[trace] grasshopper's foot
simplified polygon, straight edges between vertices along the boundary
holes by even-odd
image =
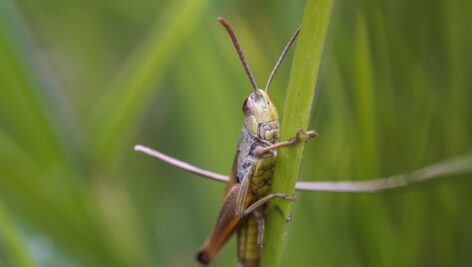
[[[305,142],[310,140],[311,139],[312,139],[319,135],[315,130],[308,130],[310,131],[305,131],[303,132],[304,136],[304,140]]]
[[[296,196],[297,195],[293,194],[291,195],[287,198],[286,199],[294,202],[295,200],[296,202]],[[292,221],[293,217],[294,216],[290,213],[286,218],[286,221],[287,223]]]
[[[288,200],[293,202],[296,201],[296,195],[294,194],[288,195],[290,194],[274,193],[275,196],[276,194],[278,198],[280,198]],[[291,221],[293,217],[291,213],[287,216],[286,216],[281,208],[277,205],[276,207],[279,213],[285,218],[286,222],[290,222]]]
[[[319,135],[315,130],[304,131],[303,129],[299,128],[296,132],[295,137],[289,140],[290,145],[293,145],[299,143],[301,140],[301,136],[303,133],[303,140],[306,142],[315,137]]]
[[[276,206],[277,210],[280,214],[281,216],[285,218],[285,220],[287,223],[292,221],[293,217],[294,216],[290,213],[287,217],[284,213],[282,209],[278,206]]]
[[[294,215],[290,214],[289,215],[286,219],[286,221],[287,223],[292,221],[293,217],[293,216]]]

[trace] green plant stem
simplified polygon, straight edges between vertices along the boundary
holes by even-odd
[[[307,129],[321,58],[333,0],[308,0],[306,5],[299,42],[296,49],[282,121],[281,136],[282,140],[286,140],[293,136],[298,128]],[[269,205],[269,212],[267,218],[265,236],[265,245],[261,257],[261,267],[271,267],[280,266],[282,247],[286,230],[287,217],[290,213],[291,202],[281,200],[273,200]],[[293,193],[299,169],[304,143],[288,149],[282,149],[279,154],[273,180],[272,192]]]

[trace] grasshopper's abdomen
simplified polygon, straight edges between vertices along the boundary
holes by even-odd
[[[254,214],[249,214],[245,223],[241,225],[238,234],[238,254],[239,260],[244,267],[259,267],[259,262],[261,245],[257,242],[259,231],[257,220]],[[254,162],[254,170],[253,175],[250,179],[250,187],[249,189],[256,200],[265,196],[270,192],[272,182],[273,170],[275,165],[276,155],[274,152],[268,152]],[[265,205],[259,208],[257,212],[264,213]]]
[[[275,165],[276,157],[275,152],[272,151],[265,154],[259,159],[255,163],[254,169],[254,173],[250,180],[251,184],[251,190],[254,195],[258,198],[266,196],[269,192],[271,187],[272,181],[273,172]]]
[[[259,267],[260,247],[257,243],[258,227],[257,222],[254,216],[248,216],[246,223],[241,226],[238,233],[238,254],[239,260],[244,267]]]

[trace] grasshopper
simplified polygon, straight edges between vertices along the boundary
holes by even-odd
[[[242,131],[235,156],[229,181],[227,185],[227,192],[214,230],[197,255],[197,259],[200,263],[208,264],[233,233],[238,231],[238,260],[246,267],[255,267],[259,265],[259,255],[263,240],[265,206],[267,202],[274,198],[280,198],[293,201],[296,196],[279,193],[271,193],[270,190],[277,153],[277,149],[298,143],[303,133],[305,141],[317,136],[316,131],[308,131],[298,130],[294,138],[283,142],[279,142],[279,120],[276,108],[271,101],[267,93],[271,82],[277,70],[299,33],[300,29],[296,30],[283,50],[270,75],[264,90],[258,88],[244,56],[232,27],[225,19],[219,17],[218,21],[222,24],[229,34],[252,86],[254,90],[244,102],[242,109],[244,116]]]
[[[173,166],[200,176],[227,183],[226,194],[214,229],[197,254],[196,259],[203,264],[208,264],[233,234],[237,231],[238,239],[238,259],[244,267],[258,267],[260,251],[263,246],[264,222],[267,203],[274,198],[279,198],[294,201],[296,196],[271,192],[272,177],[278,149],[294,145],[303,140],[307,141],[318,135],[315,131],[304,131],[299,129],[291,140],[279,142],[279,121],[277,111],[267,93],[271,82],[276,72],[294,41],[300,32],[300,28],[296,30],[283,50],[274,67],[263,90],[258,88],[240,47],[234,31],[228,22],[222,18],[217,19],[228,32],[251,84],[253,91],[244,102],[242,109],[244,115],[242,131],[230,175],[226,176],[196,167],[144,146],[136,145],[135,150],[145,153]],[[306,182],[297,182],[296,190],[365,193],[372,193],[397,188],[447,175],[472,172],[472,154],[465,155],[446,160],[409,173],[366,181]]]

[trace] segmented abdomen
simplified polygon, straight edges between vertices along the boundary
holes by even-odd
[[[269,152],[260,159],[255,162],[254,170],[254,174],[251,178],[251,186],[250,190],[254,193],[253,194],[259,198],[266,196],[269,192],[271,187],[272,181],[273,171],[275,164],[275,160],[276,160],[274,152]]]
[[[246,222],[240,226],[238,233],[238,254],[239,260],[244,267],[258,267],[261,247],[257,242],[258,232],[258,226],[256,218],[252,213],[247,216]],[[275,164],[275,153],[270,152],[254,162],[254,171],[250,181],[250,189],[255,197],[253,202],[267,195],[270,191],[272,180],[273,171]],[[263,214],[264,212],[264,206],[258,210]]]
[[[238,232],[238,258],[241,263],[244,267],[259,267],[260,247],[257,243],[258,226],[255,217],[251,215],[249,215],[245,224],[241,225]]]

